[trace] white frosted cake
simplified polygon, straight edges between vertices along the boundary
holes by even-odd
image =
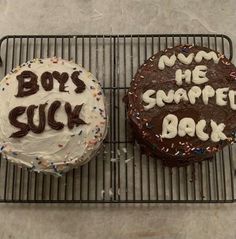
[[[71,62],[56,58],[46,59],[35,59],[21,65],[10,72],[0,83],[0,149],[4,157],[16,164],[26,166],[32,169],[32,170],[59,174],[73,168],[85,163],[94,156],[100,147],[106,134],[107,120],[104,97],[100,86],[96,78],[89,72],[79,65]]]

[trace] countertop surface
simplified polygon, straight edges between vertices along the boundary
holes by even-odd
[[[48,238],[53,239],[91,238],[102,239],[110,238],[115,239],[121,238],[126,239],[136,238],[155,239],[180,239],[189,238],[193,239],[208,238],[221,239],[225,238],[232,239],[236,238],[236,204],[180,204],[124,205],[76,205],[56,204],[51,205],[35,204],[0,204],[0,239]],[[197,1],[191,0],[169,0],[165,1],[151,0],[123,0],[119,1],[99,0],[75,0],[65,1],[48,0],[34,1],[0,0],[0,37],[9,34],[98,34],[141,33],[222,33],[231,37],[232,41],[236,43],[236,6],[234,0],[201,0]]]

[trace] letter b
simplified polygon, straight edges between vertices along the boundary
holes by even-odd
[[[161,137],[164,138],[172,138],[176,137],[177,133],[178,118],[174,115],[172,114],[168,114],[163,120],[162,129],[162,133]]]
[[[32,95],[36,93],[39,89],[39,85],[37,83],[37,75],[30,71],[23,71],[21,74],[16,77],[18,81],[18,91],[16,95],[16,97],[22,97]]]

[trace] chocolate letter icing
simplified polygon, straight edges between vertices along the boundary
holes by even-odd
[[[43,104],[40,104],[39,107],[39,123],[38,126],[35,125],[33,121],[34,115],[34,111],[38,106],[34,105],[30,105],[27,110],[28,124],[30,128],[31,131],[37,134],[42,133],[44,131],[46,122],[45,109],[47,103]]]
[[[37,83],[37,75],[30,71],[23,71],[20,75],[16,76],[16,77],[18,81],[18,92],[16,96],[17,97],[21,97],[28,96],[34,94],[39,90],[39,86]],[[26,81],[26,79],[31,79],[28,81]]]
[[[76,105],[73,111],[72,112],[71,104],[67,102],[66,102],[65,106],[65,110],[67,114],[68,120],[68,127],[69,129],[73,129],[75,123],[77,127],[78,126],[81,124],[86,124],[83,120],[79,118],[80,112],[82,108],[83,104],[79,105]]]
[[[54,71],[52,74],[54,78],[58,81],[60,85],[59,86],[59,91],[65,92],[69,92],[65,90],[65,84],[67,81],[69,77],[68,73],[64,72],[60,74],[58,71]]]
[[[82,73],[82,71],[76,71],[72,73],[71,77],[73,82],[77,87],[75,90],[76,93],[81,93],[85,90],[86,86],[84,82],[81,80],[79,78],[80,73]]]
[[[45,91],[49,91],[53,89],[53,77],[51,73],[49,72],[44,72],[41,77],[41,83],[43,87],[45,90]]]
[[[21,130],[14,133],[12,133],[10,137],[17,138],[23,137],[23,136],[27,135],[30,129],[28,125],[24,123],[18,121],[17,118],[17,117],[21,115],[25,112],[26,108],[27,107],[19,106],[14,108],[10,111],[8,116],[10,124],[16,127],[21,129]]]
[[[55,114],[56,110],[60,107],[61,103],[60,101],[54,101],[49,108],[48,113],[48,123],[50,127],[56,130],[59,130],[63,128],[64,126],[65,125],[61,122],[57,122],[55,119]]]

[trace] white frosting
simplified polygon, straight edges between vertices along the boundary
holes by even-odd
[[[207,53],[208,52],[203,51],[199,51],[195,56],[195,61],[198,63],[202,61],[204,59],[208,60],[208,61],[212,59],[214,62],[215,63],[217,64],[219,60],[219,59],[216,53],[212,51]]]
[[[196,125],[196,134],[199,139],[203,141],[207,141],[209,139],[209,135],[204,132],[204,128],[206,127],[206,121],[204,120],[200,120]]]
[[[184,71],[184,72],[183,74],[181,69],[178,69],[175,74],[175,76],[176,84],[180,86],[181,85],[183,84],[183,79],[185,79],[186,83],[190,84],[191,82],[191,71],[188,69]]]
[[[164,138],[172,138],[176,137],[177,133],[178,118],[174,115],[172,114],[168,114],[163,120],[162,128],[162,132],[161,137]]]
[[[199,63],[204,59],[210,61],[208,60],[213,60],[216,65],[219,61],[219,58],[215,52],[211,51],[212,52],[198,51],[194,58],[194,53],[191,53],[187,56],[186,57],[183,53],[179,53],[177,56],[174,54],[170,57],[163,55],[161,56],[158,63],[158,67],[160,70],[164,70],[165,66],[165,65],[171,67],[174,65],[177,59],[184,64],[188,65],[192,63],[193,59],[198,63]]]
[[[221,123],[218,125],[217,124],[214,120],[211,120],[211,129],[212,127],[211,140],[214,142],[218,142],[218,141],[227,139],[227,137],[222,131],[224,130],[225,126],[225,124]]]
[[[229,95],[230,105],[231,109],[236,110],[235,98],[236,96],[236,91],[232,90],[229,91]]]
[[[226,92],[230,91],[229,90],[229,88],[220,88],[216,90],[216,104],[220,106],[228,105],[227,104],[227,99],[226,101],[227,96]]]
[[[196,66],[192,72],[192,79],[193,83],[198,84],[202,84],[208,81],[209,80],[206,76],[206,74],[207,66],[203,65],[199,65],[197,66]]]
[[[215,95],[215,91],[210,85],[206,85],[202,91],[202,99],[205,105],[207,105],[210,97],[213,97]]]
[[[142,96],[142,100],[149,105],[144,105],[144,109],[147,110],[148,110],[154,107],[156,103],[156,99],[151,97],[155,92],[155,90],[147,90]]]
[[[36,171],[40,171],[54,173],[66,171],[73,167],[80,165],[88,161],[96,152],[100,147],[103,140],[106,134],[107,118],[104,100],[104,96],[101,93],[101,88],[98,82],[94,76],[79,65],[63,60],[62,59],[43,59],[41,64],[37,59],[30,63],[29,62],[24,66],[18,67],[10,74],[5,77],[0,83],[0,140],[3,155],[13,162],[18,164],[25,165]],[[46,128],[41,134],[36,134],[31,131],[25,136],[20,138],[8,138],[11,134],[19,130],[10,124],[8,117],[9,111],[18,106],[28,106],[32,104],[39,105],[47,102],[49,106],[54,100],[58,100],[62,103],[60,107],[56,112],[55,119],[64,123],[65,127],[61,130],[55,130],[49,127],[46,119]],[[56,71],[61,72],[66,72],[71,76],[75,69],[82,72],[79,77],[86,84],[86,89],[81,93],[75,93],[76,87],[70,77],[65,84],[66,88],[69,92],[59,92],[59,83],[54,78],[54,88],[50,91],[45,91],[41,84],[40,77],[43,72],[47,71],[51,72]],[[35,73],[38,77],[39,91],[33,95],[22,97],[15,97],[18,87],[17,75],[21,74],[25,70],[29,70]],[[64,107],[65,102],[69,102],[72,106],[72,109],[77,105],[83,104],[79,117],[87,123],[83,125],[75,126],[70,130],[67,126],[67,116]],[[17,118],[21,122],[27,123],[27,118],[26,113]],[[36,125],[38,121],[38,110],[36,109],[34,117]],[[48,108],[46,106],[46,116]],[[30,64],[30,69],[27,64]]]
[[[192,53],[187,56],[183,55],[185,54],[179,53],[177,56],[178,60],[182,62],[184,64],[188,65],[192,62],[194,57],[194,53]]]
[[[166,104],[163,102],[169,103],[173,102],[174,96],[174,90],[172,90],[168,91],[168,94],[167,94],[162,90],[158,90],[156,94],[156,102],[159,107],[162,107]]]
[[[196,98],[199,98],[201,94],[201,90],[200,87],[196,86],[195,86],[191,87],[191,88],[188,93],[189,100],[191,104],[195,104],[196,100]]]
[[[173,101],[177,104],[179,104],[181,100],[184,101],[188,101],[192,104],[195,104],[197,99],[201,97],[204,104],[207,105],[209,101],[209,98],[213,97],[216,95],[215,99],[215,103],[220,106],[223,106],[227,104],[228,99],[229,97],[230,107],[234,110],[236,110],[236,105],[235,101],[236,91],[234,90],[229,90],[229,88],[219,88],[216,90],[211,86],[210,85],[206,85],[201,91],[201,88],[197,86],[192,86],[188,91],[184,90],[186,89],[180,88],[175,91],[170,89],[167,93],[162,90],[154,91],[156,90],[149,90],[145,91],[142,97],[143,101],[148,105],[144,105],[144,110],[148,110],[152,108],[156,105],[159,107],[163,107],[166,103],[173,103]],[[156,96],[154,97],[150,97],[154,95]]]
[[[188,99],[187,95],[186,90],[185,90],[182,88],[181,88],[177,90],[174,95],[174,100],[177,105],[181,100],[186,101],[188,101]]]
[[[188,117],[181,119],[179,122],[178,131],[178,135],[181,137],[185,136],[186,134],[192,137],[195,135],[195,123],[193,119],[191,118],[186,118]]]
[[[177,56],[173,55],[169,58],[168,56],[164,55],[162,55],[159,60],[158,65],[159,69],[162,70],[166,67],[164,66],[167,65],[168,67],[172,67],[175,63],[176,61],[176,57]]]
[[[209,135],[203,131],[206,126],[206,121],[202,119],[195,123],[195,121],[191,118],[186,117],[181,119],[179,122],[178,119],[175,115],[171,114],[169,114],[163,119],[162,128],[162,132],[161,137],[164,138],[169,138],[167,139],[173,138],[177,136],[183,137],[186,135],[193,137],[196,135],[200,140],[205,141],[209,139]],[[218,124],[214,121],[212,119],[210,124],[212,131],[210,137],[213,142],[218,142],[218,141],[227,139],[227,136],[223,133],[224,127],[225,129],[225,124],[222,123]]]

